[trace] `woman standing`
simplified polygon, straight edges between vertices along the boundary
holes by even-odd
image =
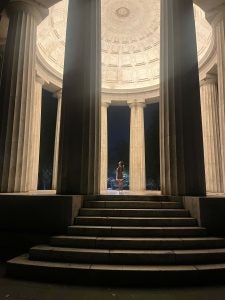
[[[118,190],[122,190],[123,188],[123,174],[124,166],[122,161],[119,161],[118,164],[118,166],[116,170],[116,179],[118,183]]]

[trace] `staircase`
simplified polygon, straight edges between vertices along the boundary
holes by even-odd
[[[80,210],[79,215],[74,221],[74,225],[69,227],[67,235],[61,236],[55,236],[51,238],[49,245],[41,245],[31,248],[28,255],[24,255],[11,260],[7,264],[8,275],[19,278],[33,279],[81,284],[115,285],[149,285],[147,286],[193,283],[208,283],[225,277],[225,239],[220,237],[208,237],[205,228],[199,227],[196,220],[190,216],[189,212],[182,207],[182,203],[175,198],[167,196],[121,196],[110,196],[86,197],[83,206]]]

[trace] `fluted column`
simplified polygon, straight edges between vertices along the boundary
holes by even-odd
[[[69,2],[67,32],[63,86],[62,99],[62,110],[60,135],[59,158],[58,176],[57,185],[57,193],[62,194],[100,194],[100,140],[101,86],[101,28],[100,24],[101,10],[101,0],[77,0]]]
[[[144,113],[145,101],[138,102],[140,101],[135,101],[129,104],[131,112],[130,123],[130,153],[129,176],[129,182],[130,190],[135,191],[142,191],[146,189],[146,181],[145,158],[145,146],[144,123]]]
[[[161,186],[162,194],[177,195],[205,195],[205,184],[204,161],[202,132],[201,115],[198,68],[196,38],[195,26],[192,0],[161,0],[161,54],[160,62],[161,66],[160,75],[160,152]]]
[[[57,183],[58,165],[59,146],[60,124],[61,120],[61,110],[62,94],[62,90],[59,90],[55,95],[57,98],[58,103],[57,106],[57,116],[56,121],[55,140],[54,155],[53,168],[52,187],[53,191],[57,189]]]
[[[204,153],[205,166],[206,182],[206,188],[207,192],[221,193],[223,190],[222,172],[221,159],[220,136],[219,122],[218,99],[218,95],[216,77],[211,76],[201,81],[201,105],[202,119],[203,131]]]
[[[0,153],[0,192],[24,192],[32,190],[32,151],[35,138],[33,134],[33,120],[36,113],[33,109],[35,100],[34,94],[35,84],[36,40],[37,25],[47,14],[47,9],[41,9],[41,6],[32,1],[10,1],[6,8],[10,19],[4,59],[3,70],[0,92]]]
[[[41,119],[42,97],[42,90],[44,82],[44,81],[40,76],[36,75],[35,86],[35,90],[33,107],[33,111],[32,113],[33,117],[32,122],[33,120],[32,129],[33,129],[32,138],[33,141],[31,151],[31,166],[30,164],[31,172],[31,176],[32,180],[31,187],[30,191],[35,191],[37,190],[38,182],[39,164],[40,144],[41,123]]]
[[[107,190],[108,167],[108,108],[110,104],[110,102],[102,102],[101,107],[101,171],[100,186],[100,190],[103,191]]]
[[[218,9],[217,14],[216,11],[213,19],[211,15],[212,26],[215,34],[217,51],[217,59],[218,79],[219,111],[220,136],[221,156],[222,175],[224,191],[225,193],[225,7],[223,7]]]

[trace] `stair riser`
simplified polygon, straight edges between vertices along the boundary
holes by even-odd
[[[194,219],[179,219],[181,220],[169,219],[164,220],[162,219],[143,219],[138,220],[132,219],[116,219],[104,218],[100,219],[94,218],[95,219],[87,218],[76,218],[75,220],[75,224],[80,225],[101,226],[135,226],[148,227],[153,226],[160,227],[167,226],[171,227],[180,226],[196,226],[198,222]]]
[[[101,264],[108,264],[135,265],[189,265],[209,263],[225,263],[225,252],[221,253],[207,254],[180,254],[171,252],[160,254],[143,254],[132,253],[126,254],[118,252],[112,252],[98,253],[74,252],[62,251],[42,250],[30,249],[30,260],[44,261],[59,262],[78,263]]]
[[[122,202],[114,201],[112,202],[108,201],[95,201],[85,201],[83,207],[86,208],[120,208],[124,209],[128,208],[135,209],[161,209],[159,208],[168,209],[181,209],[182,207],[181,203],[176,202],[178,203],[163,202],[165,203],[155,202],[128,202],[120,201]]]
[[[68,230],[68,234],[70,235],[87,236],[97,236],[99,237],[104,236],[125,237],[123,236],[130,237],[187,237],[206,236],[206,232],[204,230],[198,229],[194,230],[186,228],[181,230],[177,229],[143,229],[115,228],[106,228],[98,229],[89,227],[87,228],[75,228],[77,227],[71,228],[69,226]]]
[[[52,246],[65,247],[83,248],[100,249],[119,249],[142,250],[168,250],[175,249],[173,250],[194,249],[206,249],[221,248],[225,247],[225,242],[210,242],[202,241],[194,242],[182,241],[176,242],[178,241],[170,242],[161,240],[156,242],[135,241],[129,240],[130,241],[122,240],[107,240],[97,239],[95,240],[91,239],[87,240],[79,239],[74,240],[66,239],[55,239],[53,238],[50,243]]]
[[[146,210],[131,210],[133,211],[127,210],[101,210],[95,209],[97,210],[80,209],[79,215],[82,216],[92,216],[113,217],[189,217],[190,215],[188,211],[182,210],[176,210],[168,211],[170,210],[164,211],[159,209],[159,210],[150,211]]]

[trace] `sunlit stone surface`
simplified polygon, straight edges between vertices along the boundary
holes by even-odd
[[[102,0],[102,87],[106,89],[125,89],[146,88],[154,86],[159,84],[159,50],[160,46],[159,42],[160,38],[160,0],[142,0],[138,1],[134,0]],[[68,0],[64,0],[51,7],[49,17],[38,27],[38,49],[48,65],[59,73],[63,73],[66,25],[68,5]],[[203,11],[195,5],[196,26],[198,41],[198,51],[199,61],[203,58],[209,48],[212,36],[211,28],[205,19]]]

